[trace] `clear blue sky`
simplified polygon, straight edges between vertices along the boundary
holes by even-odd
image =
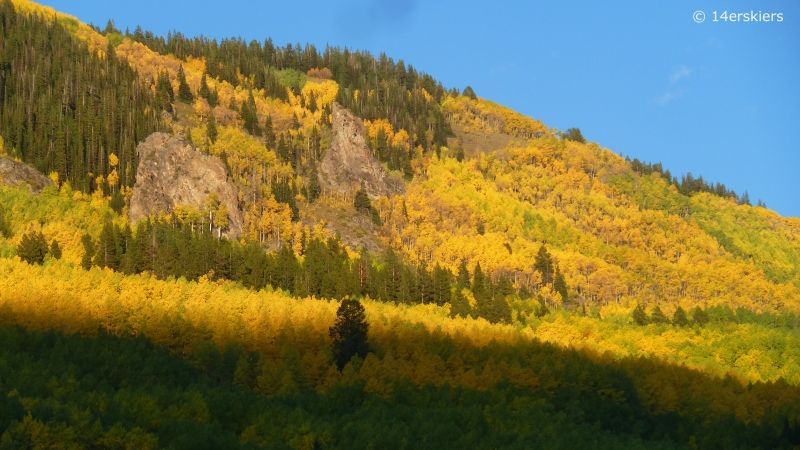
[[[175,29],[189,36],[201,35],[217,38],[239,36],[247,40],[271,37],[276,44],[312,43],[322,49],[327,44],[383,52],[434,76],[448,88],[471,85],[479,96],[496,101],[560,129],[579,127],[588,139],[619,153],[651,162],[662,162],[674,175],[689,172],[723,184],[740,194],[747,190],[753,203],[761,199],[781,214],[800,217],[800,2],[731,1],[651,2],[502,2],[371,0],[282,2],[230,0],[223,1],[147,0],[116,2],[89,0],[44,0],[45,4],[102,27],[110,17],[121,30],[138,26],[161,35]],[[783,22],[713,22],[713,11],[743,13],[782,13]],[[705,11],[705,22],[694,23],[693,12]]]

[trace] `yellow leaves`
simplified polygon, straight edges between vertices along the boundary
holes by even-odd
[[[394,138],[394,131],[392,126],[387,119],[377,119],[373,122],[367,120],[363,122],[367,131],[367,136],[371,139],[376,139],[378,135],[380,130],[383,130],[384,135],[389,143],[393,142]]]
[[[195,100],[194,105],[195,114],[196,113],[200,119],[205,120],[211,113],[211,109],[207,101],[203,98],[198,96]]]
[[[464,126],[467,131],[480,131],[500,132],[514,136],[531,138],[539,134],[549,134],[553,133],[543,123],[492,102],[481,99],[474,100],[463,96],[456,97],[446,96],[442,103],[442,109],[452,120]],[[423,88],[423,95],[427,94]]]
[[[432,96],[423,88],[421,88],[420,91],[424,98],[426,102],[430,102],[432,98]]]
[[[312,95],[317,106],[317,109],[320,110],[329,106],[335,101],[338,94],[338,84],[334,81],[330,80],[326,80],[322,82],[317,82],[308,80],[301,91],[301,95],[303,95],[306,105],[310,105]]]
[[[116,169],[113,169],[111,173],[108,176],[108,185],[113,188],[117,186],[119,182],[119,176]]]
[[[49,173],[48,177],[53,183],[58,189],[59,185],[59,175],[57,171],[53,171]],[[0,181],[2,181],[1,178]]]

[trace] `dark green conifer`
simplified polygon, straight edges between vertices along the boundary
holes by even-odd
[[[682,307],[678,306],[675,311],[674,316],[673,314],[672,325],[676,325],[681,327],[689,325],[689,321],[687,315],[685,311]]]
[[[200,87],[198,91],[198,95],[202,98],[208,100],[211,94],[211,92],[207,84],[206,76],[205,72],[201,78]]]
[[[569,300],[567,285],[565,279],[563,275],[557,266],[555,272],[555,277],[553,283],[553,287],[555,291],[561,295],[563,304],[568,304]]]
[[[61,259],[62,255],[62,251],[56,239],[53,239],[50,246],[49,252],[52,257],[57,260]]]
[[[194,97],[188,84],[186,80],[185,73],[181,64],[178,71],[178,83],[179,81],[178,96],[179,100],[185,103],[190,104],[194,101]]]
[[[466,260],[462,260],[460,264],[458,269],[457,280],[457,284],[460,289],[469,288],[471,284],[470,281],[470,275],[466,264]]]
[[[218,136],[218,132],[216,124],[216,120],[212,111],[207,119],[206,130],[206,135],[210,141],[212,143],[216,142],[217,136]]]
[[[534,312],[534,315],[538,318],[544,317],[546,315],[550,313],[550,311],[548,307],[544,298],[540,295],[539,294],[537,299],[539,304],[539,305]]]
[[[467,298],[465,297],[460,288],[457,288],[453,294],[451,303],[450,314],[451,317],[458,317],[467,318],[473,314],[472,308]]]
[[[82,237],[81,241],[84,249],[84,253],[82,259],[81,265],[85,270],[89,270],[92,266],[92,262],[94,258],[95,252],[94,243],[90,235],[87,233]]]
[[[477,100],[477,97],[472,87],[471,86],[467,86],[464,90],[462,95],[469,98],[473,100]]]
[[[368,324],[366,320],[365,311],[359,300],[349,299],[344,299],[337,311],[336,323],[329,330],[330,337],[333,339],[333,351],[337,366],[341,370],[345,367],[350,360],[355,356],[359,357],[363,360],[369,352],[369,347],[367,339]]]
[[[24,234],[20,243],[17,249],[18,256],[24,261],[31,265],[36,264],[41,265],[44,261],[45,256],[48,252],[48,246],[42,232],[32,231]]]
[[[643,326],[649,323],[650,320],[642,304],[638,304],[634,310],[632,314],[633,318],[637,325]]]
[[[543,284],[550,284],[553,280],[553,275],[554,267],[551,256],[547,250],[545,245],[543,244],[539,249],[535,258],[534,267],[541,275]]]
[[[666,316],[661,309],[659,305],[656,305],[653,310],[651,317],[651,321],[656,324],[666,324],[670,323],[669,319]]]
[[[6,217],[5,211],[2,205],[0,205],[0,237],[8,238],[12,235],[9,224]]]
[[[485,318],[488,320],[491,315],[491,297],[487,289],[487,281],[480,266],[480,263],[476,263],[475,269],[474,269],[471,289],[476,301],[476,307],[478,315]]]
[[[703,309],[696,305],[692,310],[692,319],[693,323],[702,327],[711,321],[707,313]]]

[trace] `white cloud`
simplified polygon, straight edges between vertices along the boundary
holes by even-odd
[[[670,91],[663,94],[652,99],[652,102],[660,106],[665,106],[682,95],[684,91],[681,88],[676,90]]]
[[[674,84],[684,77],[688,77],[692,73],[691,69],[684,65],[680,65],[682,66],[677,67],[670,76],[670,81]]]

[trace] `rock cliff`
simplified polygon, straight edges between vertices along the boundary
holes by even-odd
[[[37,195],[47,186],[53,185],[53,181],[43,175],[33,168],[23,163],[4,157],[0,157],[0,183],[10,186],[26,185],[28,189],[32,194]]]
[[[332,104],[332,126],[333,136],[330,147],[326,153],[319,167],[319,177],[321,185],[334,190],[345,193],[351,193],[359,189],[362,181],[370,198],[375,199],[383,195],[389,196],[404,192],[404,186],[402,181],[389,175],[367,146],[365,138],[365,128],[362,121],[348,110],[340,107],[336,102]]]
[[[243,215],[239,208],[237,190],[233,183],[229,181],[224,164],[219,158],[201,153],[182,139],[165,133],[154,133],[136,147],[139,163],[129,209],[129,220],[133,222],[161,211],[170,213],[176,205],[181,204],[203,209],[208,195],[215,192],[228,211],[229,228],[222,233],[230,238],[235,238],[242,234],[243,226]]]

